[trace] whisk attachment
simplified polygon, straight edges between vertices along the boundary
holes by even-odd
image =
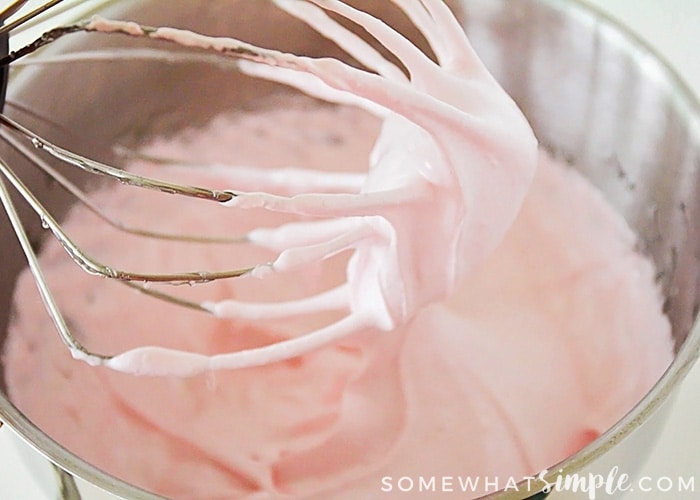
[[[406,323],[424,306],[448,296],[462,278],[494,249],[517,214],[536,168],[537,144],[526,119],[478,60],[456,18],[442,0],[392,0],[425,36],[438,60],[432,59],[401,34],[379,19],[338,0],[274,0],[274,4],[338,45],[364,67],[359,69],[335,59],[311,57],[262,48],[234,38],[212,37],[183,30],[99,18],[53,30],[30,46],[1,60],[5,65],[66,34],[82,31],[145,37],[235,59],[238,70],[250,76],[281,83],[326,102],[359,107],[381,118],[383,125],[369,159],[369,169],[363,175],[291,169],[228,169],[234,188],[220,191],[168,183],[146,178],[79,156],[45,140],[3,114],[0,123],[17,140],[26,142],[68,165],[139,187],[216,202],[236,210],[261,209],[301,216],[303,220],[247,232],[240,241],[274,251],[277,257],[271,262],[232,272],[194,276],[114,274],[110,268],[98,270],[70,240],[8,166],[0,163],[2,173],[45,222],[71,256],[88,271],[119,278],[137,287],[137,281],[196,282],[244,276],[261,278],[298,269],[349,250],[345,283],[311,296],[283,302],[260,303],[230,300],[180,304],[220,316],[262,321],[336,310],[345,316],[311,332],[264,346],[210,356],[153,346],[140,347],[111,356],[94,355],[81,348],[63,326],[32,251],[7,195],[1,197],[24,249],[45,302],[63,338],[75,357],[130,373],[187,376],[209,370],[242,368],[291,359],[364,330],[391,331]],[[391,62],[367,42],[336,21],[330,12],[359,26],[400,62]],[[235,186],[237,175],[253,188],[244,191]],[[177,303],[169,294],[156,291],[155,296]]]

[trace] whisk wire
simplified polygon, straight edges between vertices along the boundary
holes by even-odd
[[[72,334],[49,287],[23,224],[12,200],[4,180],[0,176],[0,200],[9,219],[28,263],[31,272],[34,278],[41,298],[47,311],[53,322],[62,340],[67,346],[74,357],[78,357],[91,364],[98,365],[112,358],[111,357],[92,353],[83,347]],[[0,166],[4,171],[9,170],[9,166],[0,157]]]
[[[9,76],[9,64],[0,64],[0,113],[4,110]],[[9,32],[0,33],[0,57],[6,57],[9,53]],[[10,9],[9,7],[2,15],[0,18],[0,27],[1,29],[6,15]]]
[[[170,194],[176,194],[219,202],[228,202],[237,195],[231,191],[222,191],[171,183],[156,179],[132,174],[126,171],[74,153],[53,143],[31,131],[6,115],[0,113],[0,124],[4,125],[32,143],[35,148],[44,151],[63,162],[79,168],[89,173],[110,177],[124,184],[155,190]]]
[[[228,271],[211,272],[203,271],[157,274],[140,273],[120,270],[104,265],[88,255],[78,246],[70,238],[49,212],[13,170],[4,162],[0,162],[0,172],[13,186],[41,219],[43,226],[51,231],[70,256],[82,269],[91,274],[124,281],[153,282],[176,284],[185,284],[204,283],[216,280],[243,276],[251,272],[254,268],[250,267]]]
[[[16,0],[11,3],[0,12],[0,35],[9,34],[10,29],[3,26],[4,22],[19,11],[27,2],[29,0]]]
[[[128,225],[114,218],[102,210],[88,195],[42,158],[37,155],[33,149],[22,143],[4,130],[0,129],[0,138],[11,147],[18,152],[74,197],[91,212],[110,226],[118,230],[129,234],[161,240],[180,241],[199,243],[230,244],[247,242],[245,236],[223,237],[170,233],[144,229]]]
[[[50,0],[30,12],[0,28],[0,35],[8,33],[44,13],[50,10],[65,0]],[[4,21],[19,11],[27,2],[27,0],[17,0],[0,13],[0,20]]]

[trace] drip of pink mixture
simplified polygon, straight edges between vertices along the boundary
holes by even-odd
[[[612,425],[649,390],[673,357],[669,325],[662,312],[651,263],[635,252],[635,236],[599,194],[575,172],[541,154],[536,176],[518,217],[495,252],[462,283],[451,298],[426,307],[404,325],[389,333],[370,328],[300,357],[265,366],[207,373],[188,378],[138,377],[72,360],[39,302],[31,275],[25,272],[18,284],[15,300],[16,313],[4,355],[9,394],[15,404],[45,432],[89,462],[125,480],[171,498],[379,498],[383,477],[458,476],[518,477],[535,473],[570,455]],[[41,256],[45,272],[74,331],[89,348],[108,353],[148,344],[208,354],[258,347],[291,338],[335,319],[335,311],[285,320],[219,319],[146,297],[131,289],[85,275],[67,259],[58,244],[49,243]],[[146,150],[150,154],[209,163],[221,161],[275,168],[300,165],[342,171],[363,167],[380,125],[375,118],[354,108],[308,104],[294,99],[252,113],[217,119],[205,130],[194,130],[171,142],[163,140]],[[120,235],[77,206],[64,225],[77,242],[102,260],[136,270],[165,271],[192,268],[220,269],[265,262],[277,254],[252,245],[224,246],[165,243]],[[199,234],[243,234],[256,227],[270,227],[291,220],[289,215],[254,209],[234,218],[229,208],[126,189],[100,190],[97,201],[127,221],[163,230]],[[240,298],[259,301],[300,298],[343,282],[348,255],[344,254],[263,281],[253,278],[178,289],[176,293],[197,300]],[[135,164],[137,172],[215,187],[231,186],[225,169],[167,167]]]

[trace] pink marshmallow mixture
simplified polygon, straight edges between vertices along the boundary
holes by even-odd
[[[305,58],[167,28],[144,30],[137,25],[94,19],[85,29],[145,36],[234,55],[242,73],[286,84],[322,101],[283,92],[253,110],[221,115],[205,127],[151,143],[128,169],[141,175],[236,192],[227,206],[140,190],[106,187],[93,192],[94,201],[129,225],[172,233],[243,237],[240,243],[218,244],[160,241],[121,234],[76,205],[63,224],[73,240],[95,258],[116,268],[153,273],[251,268],[245,277],[193,286],[148,285],[199,304],[206,312],[187,309],[82,272],[54,240],[45,244],[41,257],[44,272],[76,338],[93,352],[116,355],[106,361],[66,350],[41,304],[31,275],[25,271],[17,284],[14,317],[4,354],[8,392],[14,403],[47,434],[89,462],[126,481],[171,498],[372,498],[380,496],[384,478],[445,476],[520,477],[532,475],[579,450],[622,417],[653,386],[672,359],[671,329],[663,313],[651,263],[635,251],[636,238],[624,221],[579,174],[540,151],[523,115],[476,58],[461,29],[442,2],[396,2],[421,30],[437,55],[435,63],[383,24],[335,0],[276,1],[277,5],[336,41],[370,70],[356,69],[334,60]],[[361,25],[402,62],[405,73],[322,13],[324,8]],[[177,160],[168,164],[147,161],[146,157]]]
[[[663,317],[652,265],[634,251],[635,237],[622,220],[579,174],[541,154],[534,183],[517,218],[502,244],[448,299],[427,307],[407,324],[389,332],[366,330],[301,357],[260,367],[205,373],[190,378],[133,376],[73,360],[41,306],[30,274],[22,275],[15,297],[16,315],[4,355],[10,397],[25,414],[52,437],[83,458],[118,477],[171,498],[369,498],[379,493],[382,477],[459,475],[517,477],[536,473],[581,448],[623,416],[657,380],[672,358],[669,323]],[[269,322],[215,318],[147,297],[131,289],[84,274],[51,242],[45,249],[41,261],[72,327],[89,348],[111,353],[147,343],[208,354],[266,345],[298,334],[314,325],[308,320]],[[191,131],[172,141],[159,141],[147,149],[147,154],[208,162],[235,161],[271,167],[300,164],[313,168],[351,169],[365,161],[379,128],[376,118],[352,108],[314,105],[295,99],[275,103],[258,112],[221,117],[205,129]],[[132,269],[167,271],[185,267],[228,268],[269,259],[274,253],[248,245],[223,246],[168,243],[121,235],[76,206],[64,225],[78,242],[101,259]],[[215,235],[243,233],[256,226],[280,223],[285,216],[260,210],[233,218],[229,209],[142,191],[109,188],[95,195],[100,204],[129,222],[156,229]],[[200,299],[251,297],[261,300],[302,295],[344,279],[345,259],[343,255],[269,281],[254,278],[181,288],[179,295]],[[230,180],[215,168],[185,169],[140,164],[133,167],[137,172],[222,187]]]

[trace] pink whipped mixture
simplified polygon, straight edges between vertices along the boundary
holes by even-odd
[[[434,303],[394,331],[365,330],[303,356],[265,366],[205,373],[188,378],[134,376],[75,361],[60,341],[38,298],[32,278],[26,272],[17,285],[14,320],[4,355],[9,394],[16,405],[44,431],[81,457],[118,477],[171,498],[378,498],[383,476],[519,476],[534,474],[573,453],[612,425],[646,393],[671,360],[670,327],[662,312],[651,263],[634,251],[635,236],[599,194],[578,174],[541,154],[536,176],[518,217],[495,252],[462,283],[450,299]],[[45,272],[74,331],[92,349],[108,353],[150,344],[208,354],[234,351],[278,342],[333,320],[332,313],[277,321],[221,319],[159,301],[122,286],[83,274],[52,241],[41,255]],[[297,165],[342,171],[364,167],[380,124],[375,117],[356,108],[310,104],[297,99],[267,104],[260,111],[216,118],[208,127],[148,146],[147,154],[210,163],[222,162],[269,167]],[[133,270],[170,271],[186,268],[223,269],[267,261],[277,254],[251,245],[174,244],[120,235],[77,206],[64,225],[77,242],[99,259]],[[289,216],[256,209],[235,217],[229,208],[119,187],[98,192],[97,201],[109,211],[140,226],[187,233],[233,235],[284,222]],[[177,294],[200,300],[235,298],[266,300],[303,296],[344,281],[347,255],[343,254],[267,280],[246,278],[177,289]],[[225,170],[208,167],[184,169],[145,164],[133,165],[138,172],[216,187],[231,187]]]

